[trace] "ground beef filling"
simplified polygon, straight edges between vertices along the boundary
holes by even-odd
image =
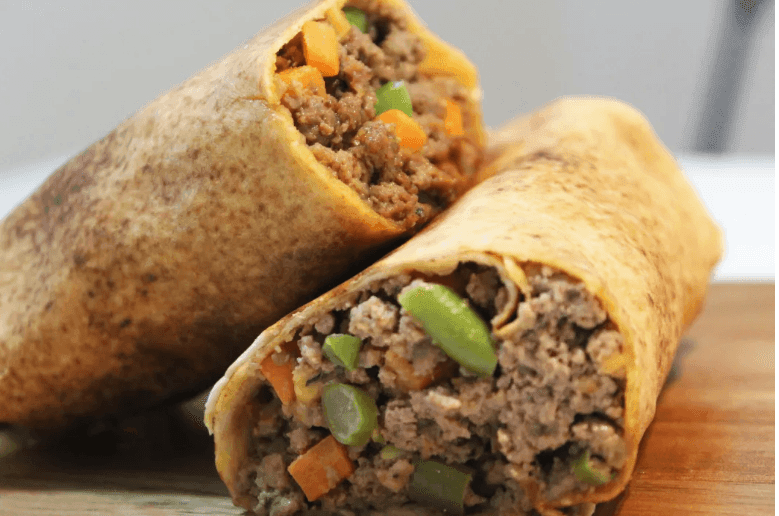
[[[474,474],[465,494],[466,514],[515,514],[515,510],[533,510],[519,483],[530,478],[538,482],[549,499],[594,488],[576,478],[572,468],[574,461],[588,450],[593,468],[609,478],[623,467],[626,458],[622,429],[624,425],[624,372],[611,376],[601,371],[602,362],[622,351],[623,342],[599,303],[576,280],[546,267],[526,267],[533,294],[519,299],[511,320],[495,335],[499,364],[492,378],[480,378],[468,373],[434,345],[420,326],[397,302],[398,293],[425,282],[444,283],[457,291],[487,322],[504,308],[509,296],[494,269],[466,262],[445,279],[402,276],[376,284],[342,302],[338,308],[301,328],[295,338],[299,356],[294,374],[311,386],[322,386],[332,381],[358,386],[376,401],[379,411],[379,431],[386,443],[370,442],[364,446],[347,448],[357,470],[318,500],[309,504],[285,468],[297,457],[329,435],[320,403],[282,405],[269,386],[261,391],[254,430],[256,459],[248,475],[253,478],[252,494],[257,500],[255,514],[277,516],[297,514],[440,514],[436,509],[421,506],[409,498],[409,484],[415,461],[430,459],[467,469]],[[350,372],[333,364],[321,352],[325,337],[331,333],[348,333],[362,339],[358,368]],[[387,460],[379,452],[388,443],[401,450],[400,455]],[[417,378],[432,378],[423,389],[408,388]]]
[[[409,32],[403,15],[397,8],[368,1],[356,1],[350,3],[366,12],[370,29],[366,35],[354,26],[340,42],[340,71],[337,76],[325,78],[327,97],[313,94],[297,83],[282,96],[281,103],[290,110],[296,127],[304,136],[315,157],[332,171],[333,175],[351,188],[378,213],[409,228],[422,224],[450,204],[467,186],[481,160],[479,146],[468,136],[449,136],[444,128],[445,99],[461,106],[466,133],[476,122],[470,113],[467,90],[453,78],[424,76],[416,70],[426,54],[420,37]],[[415,119],[427,134],[428,141],[420,151],[413,152],[402,148],[390,125],[375,119],[375,91],[386,82],[403,80],[411,96]],[[304,64],[300,38],[296,37],[280,50],[277,57],[277,72]]]

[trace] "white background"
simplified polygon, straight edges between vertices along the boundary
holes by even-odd
[[[0,171],[82,150],[147,102],[225,54],[270,23],[303,4],[304,0],[143,0],[121,1],[79,0],[0,0]],[[750,5],[751,0],[409,0],[412,6],[435,33],[464,51],[479,68],[483,87],[485,121],[492,127],[564,94],[594,94],[615,96],[636,106],[647,115],[661,138],[674,152],[689,152],[723,21],[735,3]],[[755,36],[747,54],[747,83],[734,101],[737,105],[737,129],[731,139],[730,151],[774,153],[775,26],[773,0],[763,0],[768,4],[759,20]]]

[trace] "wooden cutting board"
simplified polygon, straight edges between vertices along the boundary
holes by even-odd
[[[678,515],[774,515],[775,410],[774,369],[775,332],[774,285],[715,285],[711,291],[703,314],[690,330],[677,355],[675,378],[670,378],[659,400],[655,418],[643,439],[636,470],[617,514],[621,516]]]
[[[753,515],[774,514],[774,340],[774,284],[713,285],[704,311],[681,345],[674,372],[659,400],[656,418],[645,436],[634,476],[626,492],[615,501],[598,506],[596,516]],[[199,514],[239,515],[242,511],[232,506],[213,466],[212,445],[208,436],[179,410],[170,409],[124,422],[119,429],[91,429],[89,434],[72,435],[27,448],[29,436],[0,431],[0,515],[102,515],[107,514],[171,516]]]

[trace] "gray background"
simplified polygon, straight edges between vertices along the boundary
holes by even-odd
[[[265,26],[300,5],[302,1],[274,2],[263,0],[139,0],[128,2],[100,2],[92,0],[32,1],[0,0],[0,171],[78,152],[153,98],[231,50]],[[725,14],[738,5],[752,5],[748,0],[565,1],[561,0],[410,0],[413,7],[434,32],[464,51],[481,70],[485,122],[493,127],[564,94],[608,94],[632,103],[646,114],[668,146],[676,152],[691,152]],[[773,1],[768,1],[746,51],[746,81],[735,101],[735,129],[727,140],[726,151],[774,155],[775,30]],[[736,85],[725,84],[726,92],[737,93]]]

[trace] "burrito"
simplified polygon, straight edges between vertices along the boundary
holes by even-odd
[[[656,400],[681,335],[701,307],[710,274],[721,253],[721,234],[671,156],[638,111],[617,101],[597,98],[561,99],[491,135],[503,148],[481,182],[418,235],[374,265],[265,330],[216,384],[206,404],[206,422],[215,437],[217,468],[235,503],[258,515],[325,514],[445,514],[514,515],[539,511],[544,514],[591,514],[595,503],[611,499],[624,489],[635,464],[639,443],[654,414]]]
[[[91,417],[133,411],[210,386],[265,327],[363,268],[423,226],[473,184],[484,144],[476,70],[462,54],[432,35],[401,0],[322,0],[292,14],[148,105],[61,168],[0,224],[0,421],[47,428]]]

